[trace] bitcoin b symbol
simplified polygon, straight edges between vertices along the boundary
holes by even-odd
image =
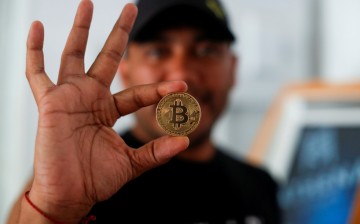
[[[172,109],[172,119],[168,122],[173,124],[174,129],[178,129],[184,124],[188,121],[187,108],[184,106],[183,105],[181,100],[177,99],[178,100],[175,100],[173,105],[169,105]]]

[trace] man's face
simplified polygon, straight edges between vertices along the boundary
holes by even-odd
[[[188,92],[196,98],[200,104],[202,113],[200,123],[196,130],[189,135],[191,142],[195,143],[209,137],[211,130],[215,122],[225,107],[229,92],[234,82],[234,77],[236,62],[236,57],[232,54],[228,43],[220,42],[214,42],[204,39],[199,31],[189,28],[182,28],[162,31],[156,40],[143,43],[130,43],[128,47],[128,53],[127,57],[123,59],[120,65],[120,73],[122,76],[124,85],[128,87],[136,85],[153,83],[172,80],[182,80],[186,82],[188,86]],[[165,134],[156,122],[155,113],[156,104],[148,107],[143,108],[135,113],[136,119],[135,131],[146,141],[159,137]]]

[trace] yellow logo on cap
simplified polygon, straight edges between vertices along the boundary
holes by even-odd
[[[224,18],[224,12],[218,3],[214,0],[206,0],[206,4],[209,9],[219,18],[223,20]]]

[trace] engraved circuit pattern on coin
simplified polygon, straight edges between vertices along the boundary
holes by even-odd
[[[159,125],[166,133],[170,135],[177,136],[187,135],[194,131],[198,125],[200,121],[201,115],[201,109],[199,104],[195,98],[189,94],[185,92],[179,92],[175,93],[171,93],[163,97],[158,104],[156,110],[156,118]]]

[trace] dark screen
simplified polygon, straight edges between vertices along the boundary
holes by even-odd
[[[283,184],[280,189],[279,198],[284,216],[284,224],[335,224],[348,223],[357,187],[357,184],[360,179],[360,127],[319,126],[313,127],[304,127],[299,138],[288,179],[287,183]]]

